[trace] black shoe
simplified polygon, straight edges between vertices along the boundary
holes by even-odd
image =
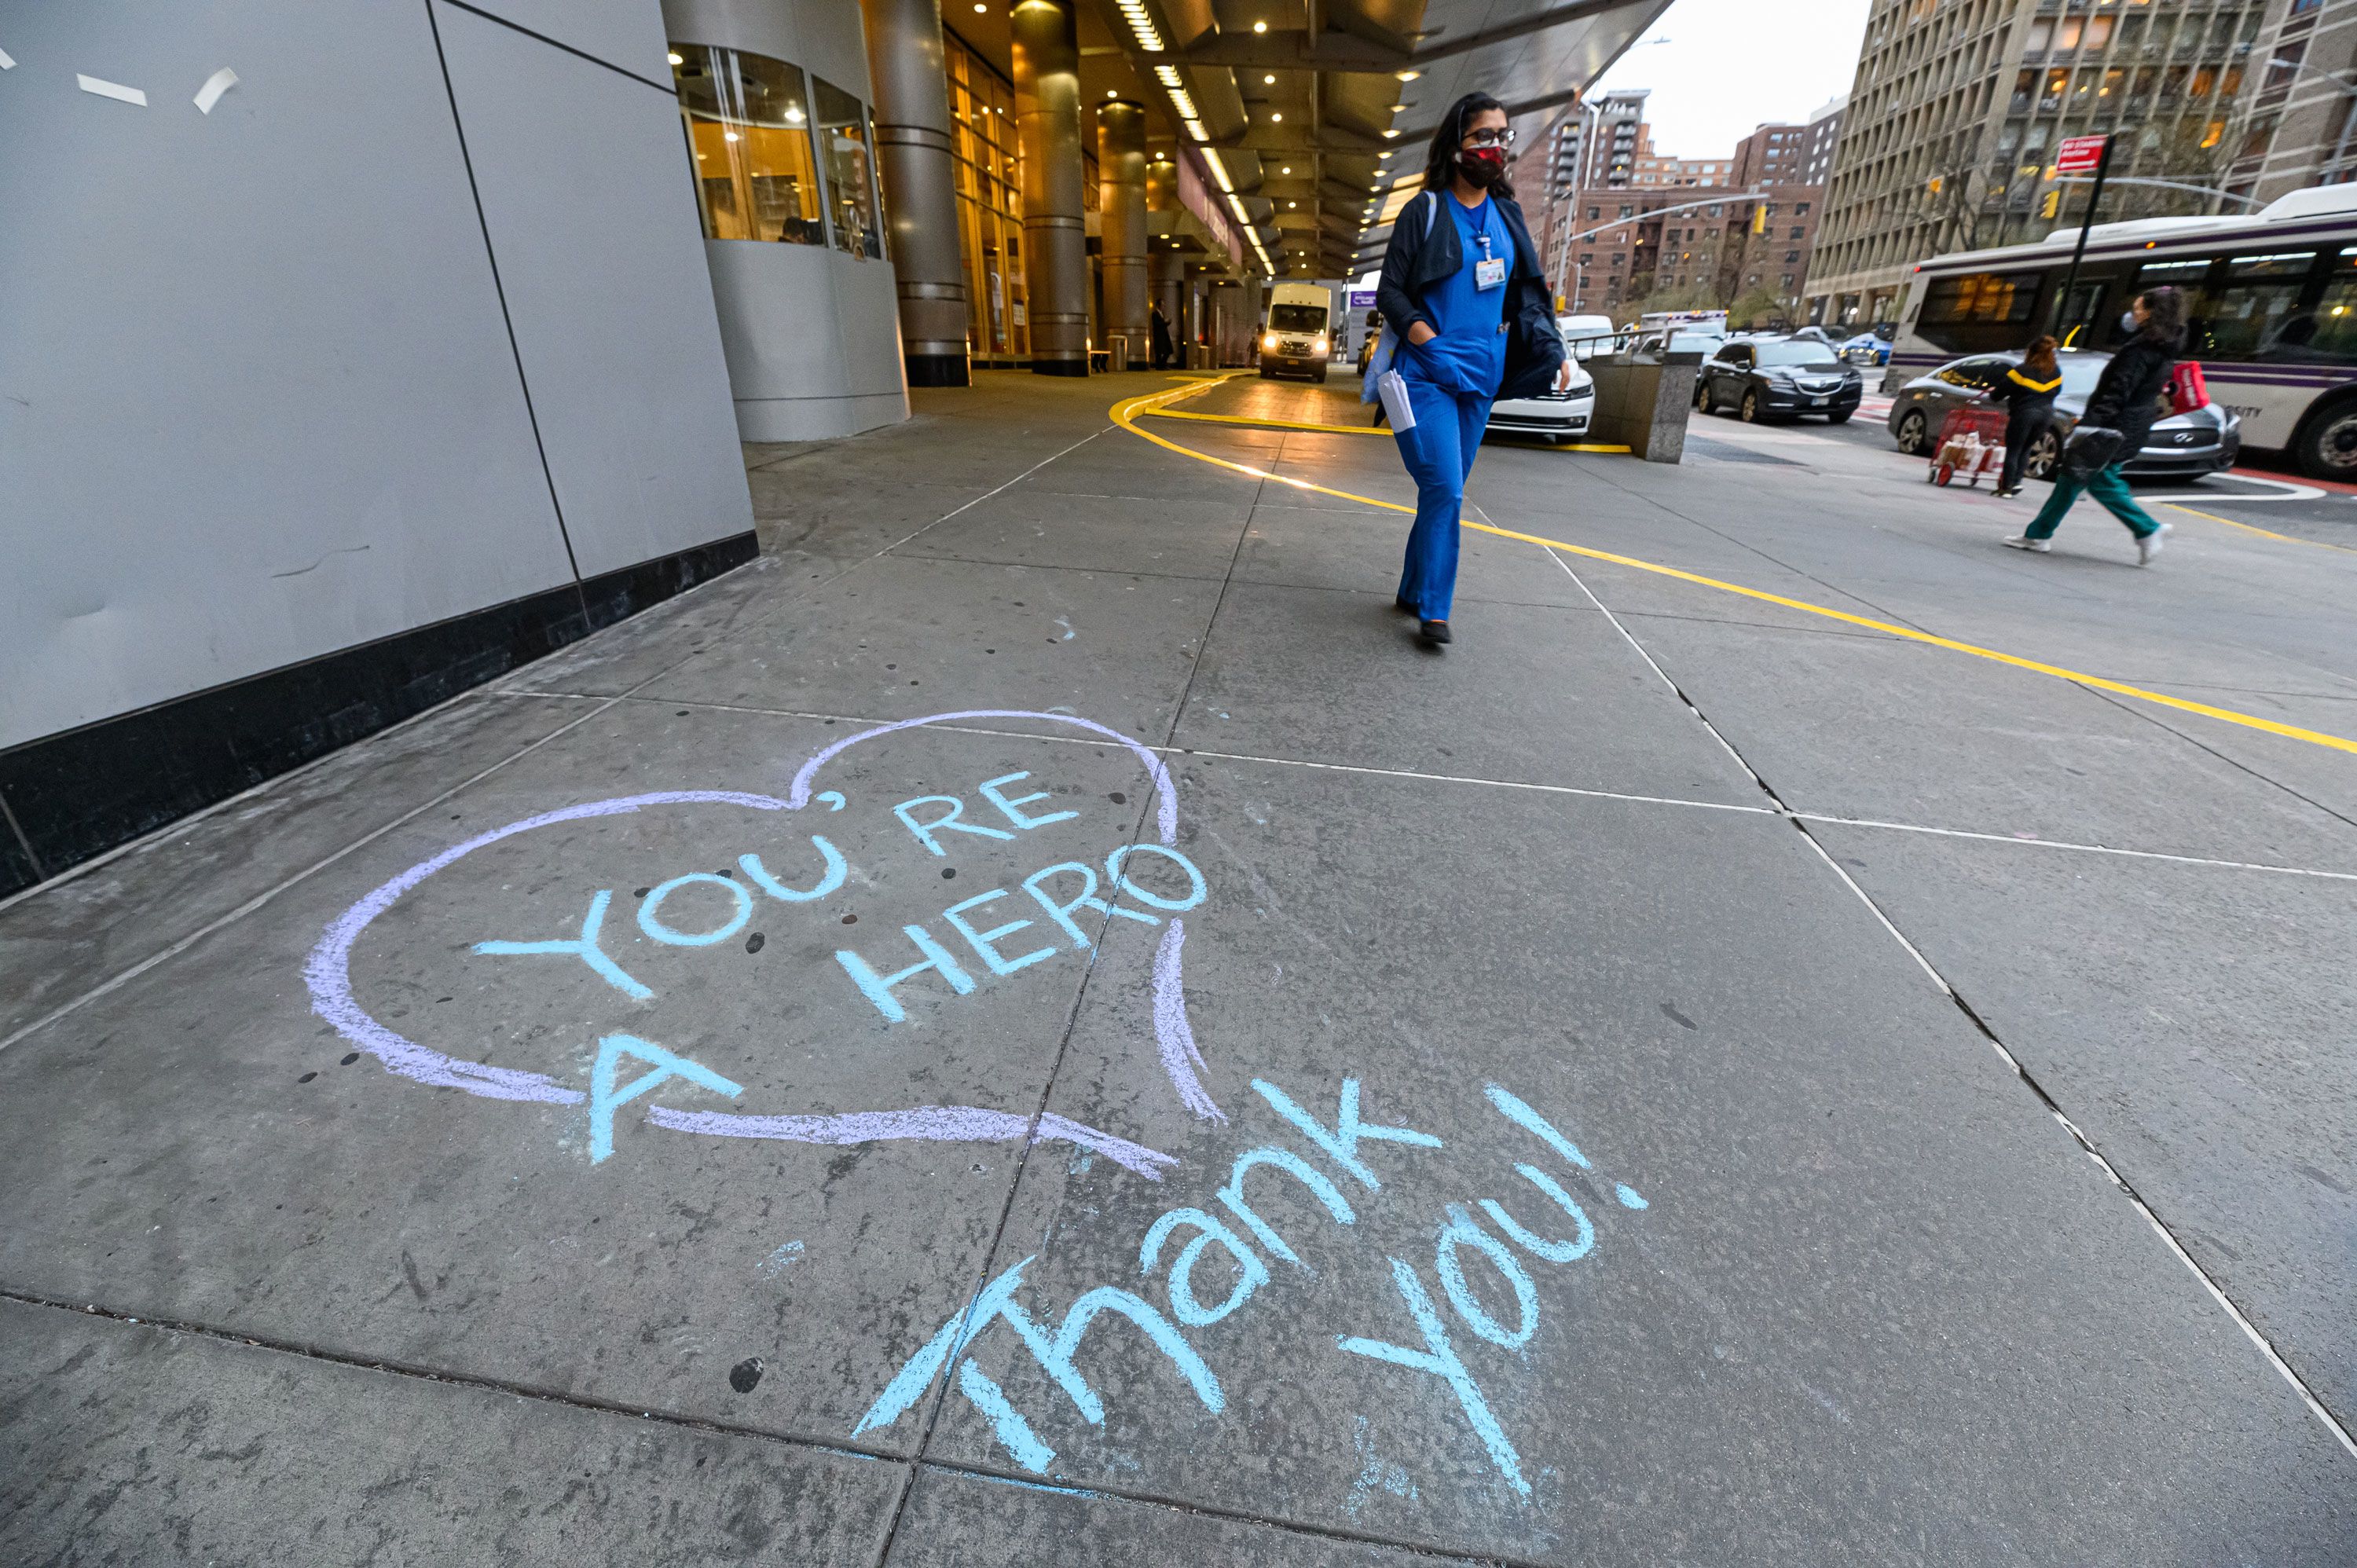
[[[1448,624],[1446,620],[1425,619],[1421,622],[1419,636],[1427,646],[1437,646],[1449,644],[1453,639]]]

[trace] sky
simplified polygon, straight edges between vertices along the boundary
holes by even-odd
[[[1648,113],[1657,154],[1687,158],[1731,156],[1736,145],[1762,123],[1798,122],[1851,85],[1871,0],[1676,0],[1657,24],[1591,89],[1591,98],[1611,89],[1652,89]]]

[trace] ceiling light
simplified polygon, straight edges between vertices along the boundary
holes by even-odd
[[[1117,90],[1108,90],[1106,96],[1108,100],[1114,100],[1117,99],[1118,95]]]
[[[1264,75],[1264,84],[1274,84],[1276,80],[1275,76],[1272,73]]]
[[[1282,123],[1283,117],[1282,113],[1272,113],[1269,116],[1271,124],[1277,124]]]
[[[1390,106],[1391,113],[1402,113],[1405,111],[1407,106],[1403,102],[1396,102]]]
[[[1157,80],[1166,87],[1176,89],[1182,85],[1181,79],[1176,68],[1167,64],[1161,64],[1155,68]]]
[[[1379,154],[1380,158],[1386,159],[1394,155],[1394,149],[1387,149]]]
[[[1265,35],[1268,30],[1267,23],[1264,20],[1254,22],[1252,30],[1256,35]]]
[[[1297,209],[1297,202],[1294,201],[1289,201],[1286,203],[1288,209]]]
[[[673,65],[677,66],[684,63],[683,56],[676,51],[670,51],[667,56],[668,62]]]
[[[789,106],[784,112],[783,116],[788,123],[798,125],[803,124],[806,118],[803,111],[798,107]]]
[[[977,3],[974,8],[977,14],[986,14],[988,7],[986,4]]]
[[[1406,70],[1396,72],[1396,79],[1401,81],[1407,82],[1418,80],[1421,72],[1412,70]]]
[[[724,131],[724,140],[728,143],[737,143],[740,139],[738,134],[733,131]]]
[[[1396,129],[1387,129],[1383,134],[1386,139],[1396,139],[1402,133]]]

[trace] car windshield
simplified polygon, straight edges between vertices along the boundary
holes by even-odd
[[[1271,329],[1284,332],[1314,333],[1324,330],[1327,313],[1323,308],[1315,306],[1281,304],[1271,306],[1269,321]]]
[[[1677,332],[1670,336],[1665,346],[1666,352],[1698,352],[1707,356],[1716,352],[1724,343],[1724,339],[1714,335],[1699,333]]]
[[[1813,368],[1831,371],[1839,369],[1824,345],[1812,340],[1794,339],[1778,342],[1762,342],[1756,346],[1758,363],[1763,367]]]
[[[2105,360],[2080,356],[2072,356],[2061,360],[2063,384],[2060,395],[2082,400],[2091,395],[2101,375]]]

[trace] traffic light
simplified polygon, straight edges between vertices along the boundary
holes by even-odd
[[[1767,231],[1767,208],[1765,204],[1755,204],[1751,231],[1756,235],[1764,235]]]
[[[2040,215],[2043,220],[2058,220],[2061,191],[2058,188],[2047,192],[2042,199],[2040,209]]]

